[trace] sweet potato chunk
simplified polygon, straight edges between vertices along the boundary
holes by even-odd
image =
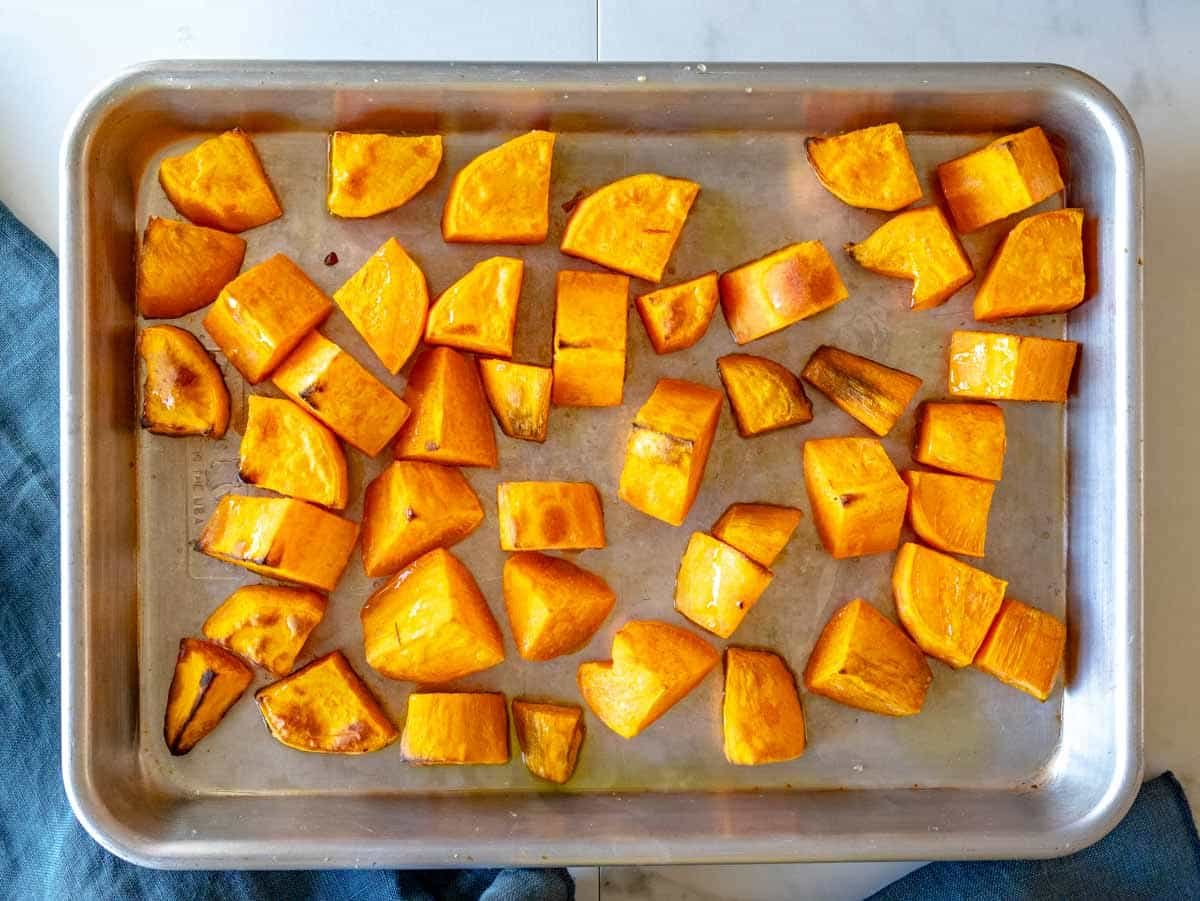
[[[674,604],[677,611],[697,625],[726,640],[734,633],[746,615],[755,605],[772,580],[772,573],[732,546],[705,533],[695,532],[691,536],[677,574]]]
[[[537,777],[560,784],[567,783],[574,772],[584,736],[582,709],[578,707],[547,704],[515,699],[512,703],[512,715],[519,745],[526,765],[530,772]]]
[[[1007,583],[942,553],[908,541],[899,551],[893,568],[892,584],[899,617],[912,638],[922,650],[956,668],[967,666],[972,662],[1001,606]]]
[[[801,372],[801,377],[827,396],[834,404],[881,437],[889,433],[922,384],[922,380],[912,375],[829,345],[818,347]]]
[[[583,198],[573,210],[566,226],[560,248],[567,255],[588,260],[614,270],[657,283],[661,278],[700,188],[696,182],[648,173],[625,177],[604,186]]]
[[[441,294],[429,312],[425,333],[426,343],[445,345],[478,353],[506,357],[512,355],[518,305],[524,270],[523,260],[498,256],[479,263]]]
[[[1045,702],[1051,692],[1063,658],[1066,638],[1066,624],[1052,615],[1015,600],[1006,598],[974,660],[975,667]]]
[[[394,374],[400,370],[415,350],[423,335],[429,304],[427,284],[423,272],[394,238],[389,238],[333,295],[334,301],[388,371]]]
[[[492,359],[480,359],[479,369],[484,392],[502,431],[510,437],[537,442],[546,441],[552,391],[553,373],[551,368]]]
[[[408,201],[430,182],[438,170],[442,157],[442,137],[438,135],[408,137],[385,134],[364,134],[336,131],[331,135],[329,152],[330,172],[327,205],[330,214],[345,218],[366,218],[398,208]]]
[[[713,537],[735,548],[763,567],[770,567],[787,544],[802,518],[802,512],[795,508],[770,504],[750,503],[735,503],[728,507],[712,528],[711,533]]]
[[[334,509],[345,508],[348,497],[348,473],[345,455],[334,433],[292,401],[251,394],[247,399],[248,406],[247,421],[239,449],[239,476],[243,482]]]
[[[834,558],[841,559],[891,551],[898,546],[906,510],[908,490],[877,439],[845,437],[805,441],[803,452],[804,476],[815,524],[824,547]]]
[[[202,142],[184,155],[163,159],[159,171],[159,181],[167,197],[179,212],[195,224],[239,233],[277,219],[283,212],[250,138],[238,128]]]
[[[401,742],[401,753],[408,762],[427,765],[504,764],[509,761],[509,731],[506,705],[503,693],[415,693],[409,696],[408,711]]]
[[[820,241],[809,241],[790,245],[725,273],[720,277],[719,286],[722,309],[730,331],[739,345],[775,332],[835,305],[848,297],[848,293],[828,252]]]
[[[719,358],[717,362],[719,374],[726,391],[739,433],[745,439],[790,426],[809,422],[813,418],[811,404],[798,378],[781,364],[762,357],[745,354],[731,354]]]
[[[822,185],[839,199],[851,206],[886,211],[896,211],[920,199],[922,190],[899,124],[888,123],[860,129],[831,137],[809,138],[804,142],[809,162]]]
[[[615,606],[616,596],[604,579],[564,559],[534,552],[520,552],[509,557],[503,568],[503,594],[515,644],[520,655],[526,660],[543,661],[579,650],[587,643]]]
[[[1003,318],[1063,313],[1083,303],[1085,292],[1082,232],[1084,213],[1082,209],[1063,209],[1029,217],[1017,223],[997,249],[974,299],[974,319],[981,321],[994,321]]]
[[[612,640],[612,660],[583,662],[578,669],[577,679],[583,698],[596,716],[617,734],[627,739],[636,736],[691,691],[720,660],[720,654],[707,642],[686,629],[655,621],[630,621],[619,629]]]
[[[622,404],[625,373],[627,329],[627,304],[629,280],[626,276],[567,270],[557,274],[553,372],[553,402],[560,406],[616,406]]]
[[[810,656],[804,675],[805,686],[810,691],[851,707],[891,716],[908,716],[920,713],[933,675],[921,651],[902,630],[862,599],[855,599],[840,608],[825,626]]]
[[[154,433],[173,436],[195,435],[222,438],[227,430],[230,412],[229,393],[219,368],[209,353],[190,332],[174,326],[158,325],[144,328],[138,335],[137,352],[143,363],[141,426]]]
[[[197,543],[197,551],[269,577],[328,591],[335,589],[358,537],[359,525],[313,505],[290,498],[256,497],[228,494],[222,497]]]
[[[394,447],[397,459],[412,459],[454,465],[495,468],[499,462],[493,427],[477,369],[469,358],[450,348],[436,347],[425,351],[418,357],[409,375],[403,400],[413,412],[399,432]]]
[[[637,296],[635,302],[652,346],[658,354],[667,354],[692,347],[704,337],[719,301],[717,272],[711,272],[694,279]]]
[[[259,690],[255,697],[265,722],[272,736],[287,747],[306,752],[360,754],[376,751],[392,743],[398,736],[398,731],[387,713],[341,652],[337,650],[313,661],[289,676]]]
[[[1001,479],[1006,446],[1005,416],[999,406],[989,403],[960,403],[928,402],[921,405],[918,416],[918,428],[913,456],[916,461],[925,465],[960,474],[995,481]]]
[[[306,335],[325,320],[334,307],[331,300],[284,254],[278,254],[244,272],[224,287],[202,324],[229,360],[251,384],[257,384],[267,377],[301,341]]]
[[[138,253],[136,288],[137,309],[145,318],[174,318],[186,315],[212,302],[224,286],[236,277],[243,263],[246,241],[238,236],[184,222],[150,216]]]
[[[291,672],[297,657],[312,631],[323,619],[328,604],[325,596],[310,589],[263,584],[240,587],[210,614],[203,626],[204,635],[281,678]]]
[[[548,232],[550,175],[555,134],[536,130],[504,143],[476,157],[455,176],[451,184],[443,212],[442,231],[444,239],[449,242],[536,244],[544,241]]]
[[[941,305],[974,277],[973,267],[941,210],[935,205],[900,213],[882,225],[862,242],[847,244],[845,249],[854,261],[869,271],[892,277],[913,280],[910,309],[925,310]]]
[[[990,482],[957,475],[906,470],[900,474],[909,489],[908,520],[913,530],[924,542],[941,551],[975,557],[984,557],[989,510],[995,486]]]
[[[1000,333],[969,331],[954,331],[950,340],[948,389],[951,395],[972,398],[1065,403],[1079,346],[1077,342]]]
[[[447,682],[497,665],[505,659],[500,629],[468,569],[445,549],[437,548],[416,559],[370,596],[361,611],[366,660],[375,670],[392,679],[429,683]]]
[[[732,764],[752,766],[791,760],[802,756],[806,745],[804,716],[794,677],[781,657],[769,651],[730,647],[725,654],[725,688],[723,704],[724,757]]]
[[[650,396],[637,413],[627,442],[625,458],[619,485],[619,497],[642,512],[676,526],[684,521],[698,493],[718,422],[722,400],[721,391],[693,382],[665,378],[659,380]]]
[[[185,755],[203,738],[212,731],[249,685],[253,675],[251,668],[237,657],[218,645],[208,641],[186,638],[181,642],[168,697],[164,723],[164,739],[172,755]]]
[[[939,165],[936,170],[942,190],[959,232],[970,232],[1028,208],[1063,189],[1064,185],[1053,149],[1041,128],[1037,126],[1000,138],[980,149]]]
[[[498,509],[497,513],[500,546],[505,551],[554,549],[567,550],[606,547],[603,510],[599,493],[591,483],[577,482],[527,481],[523,482],[501,482],[497,488]]]

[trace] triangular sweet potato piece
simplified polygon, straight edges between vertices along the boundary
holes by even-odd
[[[546,440],[551,399],[553,374],[551,368],[494,359],[480,359],[479,368],[484,391],[503,432],[510,437],[539,442]]]
[[[203,738],[212,731],[249,685],[253,675],[251,668],[236,656],[213,642],[188,638],[181,642],[169,693],[164,721],[164,738],[172,755],[185,755]]]
[[[246,483],[335,509],[345,508],[348,498],[348,470],[344,452],[334,433],[300,406],[289,400],[256,395],[247,397],[247,421],[239,448],[239,477]]]
[[[897,123],[887,123],[828,137],[807,138],[805,145],[810,164],[824,187],[842,201],[855,207],[888,211],[898,210],[920,199],[922,190],[900,127]]]
[[[136,298],[139,311],[145,318],[176,318],[195,311],[212,302],[227,283],[236,277],[242,266],[246,245],[245,240],[235,235],[185,222],[151,216],[148,221],[139,250],[137,269]]]
[[[425,351],[419,356],[410,373],[404,397],[413,412],[397,436],[394,448],[396,457],[465,466],[497,467],[498,457],[494,429],[476,366],[468,357],[449,347],[435,347]]]
[[[704,337],[719,301],[717,272],[711,272],[697,278],[636,297],[636,305],[651,343],[658,354],[670,353],[692,347]]]
[[[162,160],[159,171],[159,181],[168,198],[178,211],[193,223],[233,232],[240,232],[280,218],[283,212],[250,138],[239,129],[233,129],[203,142],[184,154]]]
[[[550,176],[555,136],[552,132],[535,130],[504,143],[476,157],[455,175],[443,210],[442,231],[444,239],[449,242],[535,244],[543,241],[548,233]]]
[[[345,218],[365,218],[398,208],[418,193],[436,174],[442,158],[442,139],[440,135],[411,137],[383,134],[365,134],[337,131],[331,135],[329,152],[330,172],[327,206],[331,214]]]
[[[862,242],[846,244],[846,251],[857,263],[870,271],[888,276],[913,280],[910,309],[925,310],[942,304],[975,276],[972,265],[941,210],[935,206],[928,206],[902,213],[887,221]]]
[[[974,319],[981,321],[992,321],[1004,318],[1065,313],[1083,302],[1085,295],[1085,279],[1082,233],[1084,214],[1082,209],[1063,209],[1032,216],[1018,222],[996,251],[974,298]]]
[[[425,331],[425,341],[430,344],[450,346],[469,351],[508,358],[512,355],[518,305],[525,265],[521,259],[498,256],[480,262],[442,293],[430,309]]]
[[[423,272],[398,241],[391,237],[333,294],[333,299],[371,349],[393,375],[400,370],[415,350],[424,332],[429,303],[427,284]]]
[[[214,359],[190,332],[171,325],[155,325],[141,330],[137,342],[137,352],[143,363],[143,374],[141,426],[156,434],[175,436],[193,435],[220,438],[226,433],[230,414],[230,397],[222,375]]]

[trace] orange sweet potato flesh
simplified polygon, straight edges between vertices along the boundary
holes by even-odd
[[[729,329],[738,345],[744,344],[772,333],[833,306],[847,298],[848,293],[830,256],[821,241],[810,241],[790,245],[725,273],[720,277],[719,286],[722,308]]]
[[[333,295],[334,301],[388,371],[396,375],[414,352],[424,333],[429,301],[426,279],[421,269],[394,238],[389,238]]]
[[[136,296],[139,313],[146,318],[176,318],[198,310],[215,300],[223,286],[236,277],[242,266],[246,245],[245,239],[218,230],[151,216],[147,224],[139,250],[137,265]]]
[[[900,620],[918,646],[926,653],[958,669],[971,664],[1001,606],[1007,583],[940,552],[910,542],[904,544],[897,555],[892,576],[893,591]]]
[[[485,670],[504,661],[504,651],[499,627],[468,569],[447,550],[438,547],[413,561],[370,596],[361,611],[366,660],[375,670],[392,679],[429,683],[443,683]]]
[[[330,168],[327,208],[333,215],[345,218],[366,218],[398,208],[407,202],[432,180],[441,162],[443,149],[441,135],[408,137],[384,134],[364,134],[336,131],[331,135],[329,152]]]
[[[735,548],[763,567],[770,567],[787,544],[802,518],[802,512],[796,508],[771,504],[751,503],[736,503],[729,506],[710,531],[713,537]]]
[[[989,510],[995,486],[992,482],[957,475],[906,470],[900,474],[909,488],[908,513],[909,524],[920,539],[932,547],[945,552],[975,557],[984,557]]]
[[[543,443],[547,436],[552,391],[553,373],[551,368],[494,359],[481,359],[478,364],[483,390],[502,431],[509,437]]]
[[[393,448],[397,459],[412,459],[454,465],[495,468],[499,462],[493,426],[476,366],[470,359],[452,348],[436,347],[423,351],[410,371],[403,400],[413,411],[398,434]]]
[[[794,677],[781,656],[768,651],[731,647],[725,654],[725,687],[723,705],[723,732],[725,757],[731,764],[749,766],[787,761],[800,757],[806,747],[804,715]]]
[[[509,730],[505,698],[501,693],[415,693],[409,696],[408,711],[401,742],[401,753],[408,762],[427,765],[506,764],[509,760]]]
[[[1008,234],[995,253],[974,300],[974,318],[982,322],[1014,317],[1064,313],[1081,304],[1085,296],[1085,280],[1082,233],[1084,214],[1082,209],[1063,209],[1029,217],[1019,222]]]
[[[805,482],[817,531],[825,548],[834,558],[841,559],[891,551],[898,546],[906,511],[908,490],[878,440],[867,438],[828,438],[804,442],[803,457]]]
[[[497,515],[500,546],[505,551],[554,549],[571,550],[606,547],[603,509],[599,493],[592,484],[582,482],[526,481],[522,482],[501,482],[497,488]]]
[[[719,374],[726,391],[739,433],[745,439],[790,426],[806,423],[813,419],[811,404],[798,378],[784,366],[766,358],[745,354],[731,354],[719,358],[717,362]]]
[[[636,736],[696,687],[720,660],[720,655],[709,643],[688,630],[657,621],[630,621],[619,629],[612,640],[612,660],[582,662],[577,673],[577,680],[584,700],[596,716],[617,734],[627,739]]]
[[[544,131],[532,131],[491,149],[475,158],[456,174],[451,184],[443,212],[442,229],[444,239],[449,242],[535,244],[544,241],[548,232],[550,179],[555,134]]]
[[[991,403],[960,403],[926,402],[919,408],[917,432],[913,457],[918,463],[959,474],[995,481],[1001,479],[1006,446],[1006,433],[1004,415],[1000,407]]]
[[[948,391],[956,397],[1066,403],[1071,377],[1079,347],[1077,342],[1000,333],[969,331],[954,331],[950,337]]]
[[[251,681],[253,673],[250,667],[233,654],[218,645],[208,641],[186,638],[181,641],[168,697],[164,721],[164,739],[172,755],[184,755],[219,724],[224,715],[241,696]]]
[[[854,599],[839,609],[825,626],[810,656],[804,675],[805,686],[810,691],[851,707],[889,716],[910,716],[920,712],[933,675],[922,652],[902,630],[862,599]]]
[[[676,610],[695,624],[721,638],[727,639],[734,633],[746,615],[755,605],[772,580],[772,573],[735,548],[705,533],[695,532],[691,537],[682,559],[677,576],[674,602]]]
[[[616,406],[622,404],[625,373],[627,330],[628,276],[567,270],[557,274],[553,372],[553,403],[560,406]]]
[[[178,211],[193,223],[230,232],[240,232],[277,219],[283,212],[250,138],[238,128],[202,142],[182,155],[163,159],[159,171],[159,181],[168,198]]]
[[[562,252],[655,283],[660,281],[700,188],[696,182],[650,173],[626,177],[605,185],[582,199],[573,210],[566,226],[560,247]]]
[[[246,483],[335,509],[345,508],[348,498],[348,471],[345,455],[337,439],[332,432],[302,408],[289,400],[252,395],[247,398],[248,409],[247,420],[239,448],[239,478]]]
[[[920,199],[922,190],[901,129],[897,123],[887,123],[828,137],[806,139],[805,145],[809,162],[821,183],[836,197],[854,207],[887,211],[898,210]]]
[[[346,659],[342,652],[338,650],[319,658],[287,677],[259,690],[255,697],[271,736],[288,747],[305,752],[361,754],[380,750],[395,741],[399,732],[385,710]]]
[[[1062,621],[1050,614],[1013,599],[1006,598],[974,660],[975,667],[1044,702],[1051,692],[1060,669],[1065,648],[1066,628]]]
[[[521,657],[533,661],[543,661],[579,650],[587,643],[615,606],[616,595],[603,578],[564,559],[535,552],[520,552],[510,556],[504,565],[502,582],[505,604],[515,644]]]
[[[327,597],[310,589],[266,584],[239,587],[210,614],[202,627],[205,636],[280,677],[285,676],[292,671],[296,659],[312,631],[323,619],[327,605]]]
[[[704,337],[719,301],[717,272],[711,272],[691,280],[637,296],[635,302],[649,339],[657,354],[671,353],[692,347]]]
[[[425,334],[426,343],[451,346],[464,350],[506,358],[512,355],[518,305],[524,270],[523,260],[498,256],[480,262],[445,291],[430,308]]]
[[[922,380],[915,376],[829,345],[824,345],[815,350],[801,373],[801,377],[827,396],[837,406],[881,437],[890,432],[921,386]]]
[[[584,728],[581,708],[573,705],[556,705],[515,699],[512,703],[512,715],[517,738],[526,766],[533,775],[551,782],[565,784],[573,775],[584,736]]]
[[[230,413],[230,397],[220,370],[209,353],[190,332],[174,326],[158,325],[144,328],[138,335],[137,352],[142,362],[143,373],[141,425],[153,433],[172,436],[202,436],[222,438],[227,430]]]
[[[258,384],[279,365],[307,334],[323,322],[334,308],[331,300],[284,254],[277,254],[246,271],[224,287],[203,321],[203,325],[229,360],[251,384]]]

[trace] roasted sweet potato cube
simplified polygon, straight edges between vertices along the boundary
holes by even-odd
[[[970,232],[1028,208],[1063,189],[1064,185],[1056,157],[1044,132],[1037,126],[1000,138],[982,148],[937,166],[937,174],[942,190],[959,232]]]
[[[499,463],[494,431],[476,366],[469,358],[451,348],[436,347],[424,351],[417,359],[408,377],[404,400],[413,412],[399,432],[394,447],[397,459],[412,459],[454,465],[495,468]]]
[[[939,206],[928,206],[902,213],[888,220],[862,242],[847,244],[845,249],[854,261],[869,271],[896,278],[913,280],[910,308],[914,310],[926,310],[943,304],[957,291],[973,279],[974,269]]]
[[[336,437],[328,428],[292,401],[251,394],[247,399],[248,409],[246,425],[239,448],[239,477],[245,483],[334,509],[345,508],[348,498],[348,471],[345,455]]]
[[[501,548],[507,551],[556,549],[573,550],[606,547],[603,509],[599,493],[592,484],[582,482],[527,481],[523,482],[502,482],[497,486],[499,540]]]
[[[159,181],[167,197],[179,212],[195,224],[239,233],[277,219],[283,212],[250,138],[238,128],[202,142],[182,155],[163,159],[159,171]]]
[[[555,134],[536,130],[506,142],[476,157],[454,176],[443,211],[442,232],[445,241],[452,242],[535,244],[544,241],[548,232],[550,179]]]
[[[958,669],[971,664],[1001,606],[1007,583],[945,554],[908,541],[898,552],[893,570],[892,583],[898,614],[907,631],[922,650]]]
[[[805,749],[805,720],[794,677],[781,656],[768,651],[729,647],[725,656],[725,687],[723,705],[724,756],[731,764],[751,766],[787,761],[800,757]]]
[[[746,615],[755,605],[772,580],[772,573],[736,548],[705,533],[696,532],[691,535],[677,574],[674,604],[677,611],[697,625],[726,640],[734,633]]]
[[[306,752],[361,754],[379,750],[393,742],[399,734],[392,720],[368,687],[353,669],[341,651],[337,650],[313,661],[289,676],[259,690],[255,697],[265,722],[272,736],[287,747]]]
[[[974,319],[981,321],[993,321],[1004,318],[1064,313],[1084,302],[1085,280],[1082,233],[1084,214],[1082,209],[1063,209],[1029,217],[1017,223],[995,252],[974,299]]]
[[[1006,433],[1004,415],[1000,407],[990,403],[960,403],[928,402],[921,405],[918,416],[918,428],[913,456],[916,461],[925,465],[960,474],[995,481],[1001,479],[1006,446]]]
[[[770,567],[787,544],[802,518],[802,513],[799,509],[779,505],[755,503],[735,503],[728,507],[712,528],[711,533],[713,537],[735,548],[763,567]]]
[[[420,268],[394,238],[390,238],[333,294],[333,299],[388,371],[394,374],[400,370],[415,350],[424,333],[429,303],[426,279]]]
[[[691,280],[637,296],[635,302],[649,339],[657,354],[667,354],[692,347],[704,337],[719,301],[717,272],[711,272]]]
[[[826,344],[812,354],[801,373],[802,378],[823,393],[837,406],[881,437],[890,432],[921,386],[922,380],[913,375]]]
[[[432,180],[441,162],[443,149],[441,135],[409,137],[385,134],[365,134],[336,131],[331,135],[329,151],[330,170],[327,206],[330,213],[343,218],[366,218],[395,209],[406,203]]]
[[[137,352],[142,361],[143,372],[141,425],[153,433],[172,436],[202,436],[222,438],[227,430],[230,412],[230,397],[220,370],[210,354],[189,331],[173,326],[158,325],[144,328],[138,335]]]
[[[805,143],[808,159],[818,179],[837,198],[854,207],[887,211],[898,210],[920,199],[922,190],[899,124],[888,123],[855,130],[837,136],[808,138]]]
[[[420,461],[395,461],[367,485],[364,497],[362,532],[362,553],[365,572],[371,578],[391,575],[434,548],[452,546],[470,534],[484,520],[484,512],[477,496],[461,472],[456,468]]]
[[[573,775],[584,736],[582,708],[571,705],[555,705],[515,699],[512,703],[512,715],[519,745],[526,765],[530,772],[537,777],[560,784],[566,783]]]
[[[730,354],[717,359],[718,371],[726,391],[739,433],[745,439],[790,426],[810,422],[813,417],[811,404],[798,378],[784,366],[766,358],[745,354]]]
[[[602,266],[656,283],[660,281],[700,187],[696,182],[647,173],[626,177],[610,183],[587,195],[575,207],[567,223],[560,247],[562,253],[597,263]]]
[[[503,693],[414,693],[409,696],[408,711],[401,742],[401,753],[408,762],[427,765],[504,764],[509,761],[509,731],[506,705]]]
[[[328,591],[335,589],[357,540],[359,525],[303,501],[290,498],[256,497],[227,494],[220,499],[197,544],[197,551],[269,577]]]
[[[974,660],[975,667],[1044,702],[1052,690],[1061,665],[1065,648],[1066,628],[1062,621],[1050,614],[1013,599],[1006,598]]]
[[[395,575],[369,598],[361,610],[366,661],[376,670],[389,678],[426,683],[443,683],[490,668],[504,661],[504,652],[500,629],[468,569],[445,549],[437,548],[418,558]]]
[[[948,389],[951,395],[970,398],[1066,403],[1071,377],[1079,347],[1077,342],[1000,333],[969,331],[954,331],[950,340]]]
[[[615,606],[616,595],[603,578],[564,559],[535,552],[520,552],[509,557],[504,566],[502,579],[505,604],[518,653],[526,660],[543,661],[579,650],[587,643]]]
[[[772,333],[833,306],[847,298],[848,293],[828,252],[820,241],[810,241],[790,245],[725,273],[720,277],[719,286],[722,309],[729,329],[738,344],[744,344]]]
[[[480,262],[441,294],[430,310],[425,332],[426,342],[507,358],[512,355],[518,305],[524,270],[523,260],[498,256]]]
[[[612,640],[612,660],[582,662],[576,674],[583,698],[596,716],[617,734],[627,739],[636,736],[696,687],[720,659],[719,653],[706,641],[685,629],[657,621],[630,621],[619,629]]]
[[[553,372],[553,402],[560,406],[616,406],[622,404],[625,373],[627,326],[628,276],[566,270],[557,274]]]
[[[236,656],[218,645],[208,641],[186,638],[181,641],[169,692],[164,722],[164,739],[172,755],[185,755],[203,738],[212,731],[249,685],[253,675],[251,668]]]
[[[847,437],[810,440],[804,443],[803,456],[805,483],[818,533],[825,548],[834,558],[841,559],[891,551],[898,546],[906,510],[908,490],[877,439]]]
[[[204,635],[281,678],[291,672],[296,659],[312,631],[323,619],[328,604],[325,596],[309,589],[265,584],[243,586],[236,590],[210,614],[203,626]]]
[[[903,631],[863,599],[855,599],[841,607],[826,624],[809,658],[804,675],[805,686],[810,691],[851,707],[891,716],[910,716],[921,711],[933,675],[922,652]]]
[[[331,300],[284,254],[278,254],[247,270],[224,287],[202,324],[229,360],[251,384],[257,384],[267,377],[307,335],[327,318],[333,307]]]
[[[552,391],[553,373],[551,368],[494,359],[480,359],[479,369],[484,392],[502,430],[509,437],[538,442],[546,441]]]
[[[236,235],[179,221],[150,216],[138,253],[136,291],[138,311],[146,318],[176,318],[195,311],[212,302],[224,286],[236,277],[243,263],[246,241]]]
[[[984,557],[989,510],[995,486],[992,482],[957,475],[906,470],[900,474],[909,488],[908,522],[921,541],[941,551],[975,557]]]

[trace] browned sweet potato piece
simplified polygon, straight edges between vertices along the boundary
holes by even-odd
[[[334,434],[320,422],[290,400],[252,395],[247,398],[247,421],[239,448],[239,477],[246,483],[335,509],[345,508],[348,498],[348,470],[344,452]]]
[[[1064,313],[1084,302],[1085,282],[1082,233],[1084,214],[1082,209],[1063,209],[1029,217],[1017,223],[997,249],[974,299],[974,318],[982,322],[1013,317]]]
[[[730,647],[725,654],[725,688],[723,706],[724,753],[729,762],[736,765],[758,765],[792,760],[803,755],[806,743],[804,715],[794,677],[781,657],[769,651]]]
[[[401,752],[407,761],[423,765],[506,764],[509,760],[509,733],[507,711],[503,693],[414,693],[409,696],[408,712],[401,741]]]
[[[560,784],[567,783],[574,772],[584,736],[582,708],[572,705],[555,705],[515,699],[512,703],[512,715],[518,740],[526,766],[533,775]]]
[[[365,218],[398,208],[407,202],[432,180],[438,169],[442,156],[442,139],[440,135],[410,137],[385,134],[365,134],[336,131],[331,135],[329,151],[330,170],[327,206],[330,213],[343,218]]]
[[[400,370],[415,350],[424,332],[429,303],[428,289],[424,273],[395,238],[390,238],[333,294],[333,299],[371,349],[393,375]]]
[[[808,159],[819,180],[834,196],[854,207],[887,211],[898,210],[920,199],[922,190],[899,124],[888,123],[855,130],[837,136],[808,138],[805,143]]]
[[[252,679],[252,670],[247,664],[218,645],[208,641],[186,638],[181,643],[169,692],[164,722],[164,738],[172,755],[184,755],[219,724],[224,715],[241,696]]]
[[[719,301],[717,272],[711,272],[697,278],[638,296],[635,302],[650,341],[657,354],[666,354],[692,347],[704,337]]]
[[[551,132],[535,130],[508,141],[477,156],[456,174],[451,184],[443,212],[442,229],[444,240],[451,242],[534,244],[544,241],[548,232],[551,167],[555,135]]]
[[[827,396],[833,403],[881,437],[888,434],[920,388],[922,381],[915,376],[826,344],[814,351],[800,376]]]
[[[494,431],[477,368],[469,358],[449,347],[434,347],[421,353],[410,372],[404,397],[412,412],[397,436],[393,451],[398,459],[413,459],[452,465],[494,467],[499,463]]]
[[[954,293],[973,279],[975,271],[939,206],[928,206],[902,213],[887,221],[862,242],[847,244],[846,251],[857,263],[870,271],[896,278],[912,279],[913,283],[910,306],[914,310],[930,309],[947,301]]]
[[[1079,346],[1077,342],[1000,333],[969,331],[954,331],[950,340],[948,389],[952,395],[970,398],[1052,402],[1065,403]]]
[[[576,482],[528,481],[524,482],[501,482],[497,488],[498,509],[497,513],[500,547],[506,551],[555,549],[572,550],[606,547],[603,510],[599,493],[591,483]]]
[[[291,672],[296,659],[312,631],[323,619],[327,605],[327,597],[311,589],[265,584],[239,587],[210,614],[203,626],[204,635],[280,677]]]
[[[138,254],[136,292],[138,310],[145,318],[174,318],[186,315],[212,302],[226,283],[234,279],[242,266],[246,245],[245,240],[235,235],[183,222],[151,216],[147,224]]]
[[[984,556],[989,510],[995,486],[990,482],[957,475],[906,470],[900,474],[909,488],[908,519],[913,530],[922,541],[939,550],[974,557]]]
[[[730,354],[717,359],[718,370],[729,399],[740,436],[747,438],[812,420],[812,406],[798,378],[783,366],[766,358],[745,354]]]
[[[238,128],[202,142],[184,154],[162,160],[159,171],[159,181],[168,198],[179,212],[195,224],[237,233],[280,218],[283,212],[250,138]]]
[[[916,461],[925,465],[960,474],[995,481],[1001,479],[1006,446],[1005,416],[999,406],[989,403],[962,403],[928,402],[920,406],[918,428],[913,456]]]
[[[473,352],[511,358],[524,268],[523,260],[498,256],[480,262],[440,295],[429,312],[425,333],[426,343],[445,345]]]
[[[878,439],[866,438],[830,438],[805,441],[803,452],[805,482],[816,527],[826,550],[837,559],[887,552],[898,546],[905,515],[908,491]]]
[[[1065,648],[1066,628],[1064,623],[1052,615],[1012,599],[1006,598],[974,660],[975,667],[1043,701],[1048,698],[1060,669]]]
[[[230,397],[220,370],[210,355],[190,332],[174,326],[159,325],[144,328],[138,335],[137,352],[143,363],[142,407],[141,426],[156,434],[175,436],[195,435],[222,438],[227,430],[230,412]]]
[[[558,273],[556,285],[556,305],[553,362],[553,403],[560,406],[616,406],[622,404],[626,362],[628,276],[567,270]]]
[[[480,359],[479,364],[480,375],[485,394],[502,431],[510,437],[539,442],[545,442],[547,433],[552,391],[553,374],[550,368],[495,359]]]
[[[603,578],[564,559],[534,552],[520,552],[509,557],[504,566],[502,583],[505,604],[518,653],[526,660],[542,661],[577,651],[587,643],[615,606],[616,595]]]
[[[778,505],[754,503],[735,503],[728,507],[710,531],[713,537],[737,549],[763,567],[770,567],[789,541],[803,516],[799,509]]]
[[[696,624],[721,638],[729,638],[736,630],[746,615],[755,605],[772,580],[772,573],[735,548],[707,534],[695,532],[691,537],[677,573],[674,604],[677,611]]]

